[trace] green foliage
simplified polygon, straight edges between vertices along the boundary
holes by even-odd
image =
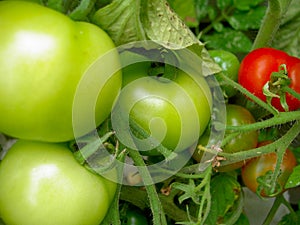
[[[235,223],[234,225],[250,225],[250,223],[247,217],[243,212]]]
[[[224,173],[214,177],[211,181],[211,196],[212,194],[211,206],[209,214],[204,224],[210,225],[223,224],[231,224],[235,221],[237,221],[242,211],[240,205],[241,207],[240,201],[242,200],[241,187],[239,183],[236,178],[230,175]],[[229,219],[232,223],[229,223]]]
[[[212,34],[208,35],[203,35],[203,40],[207,43],[207,47],[211,49],[221,49],[237,53],[242,52],[250,51],[252,44],[251,40],[242,32],[228,28],[221,28],[223,29],[219,32],[213,32]]]
[[[273,45],[274,47],[285,51],[291,55],[295,56],[296,57],[300,57],[300,47],[299,49],[300,41],[300,1],[296,0],[292,0],[292,1],[286,14],[282,21],[280,28],[273,41]]]
[[[292,188],[300,185],[300,165],[299,165],[295,167],[291,175],[290,175],[288,180],[285,186],[285,188]]]
[[[221,49],[230,51],[236,53],[244,53],[250,51],[255,35],[253,32],[259,28],[267,7],[263,4],[264,0],[257,0],[253,1],[248,0],[244,1],[232,0],[219,0],[215,1],[203,0],[195,0],[193,4],[185,4],[184,7],[181,6],[183,1],[170,1],[172,7],[185,22],[192,28],[197,24],[201,25],[194,31],[199,34],[200,39],[206,42],[208,48],[213,49]],[[186,22],[186,18],[191,18],[198,20],[192,24]]]
[[[243,54],[249,52],[253,46],[253,43],[266,11],[268,1],[264,0],[168,0],[169,6],[166,0],[83,0],[32,0],[66,14],[75,20],[89,21],[104,29],[112,38],[118,46],[133,41],[149,40],[162,41],[166,43],[172,43],[182,48],[189,48],[201,57],[207,64],[211,71],[215,72],[220,70],[210,59],[204,47],[211,49],[221,49],[236,53]],[[176,221],[177,224],[205,224],[210,225],[223,224],[250,225],[247,217],[242,213],[243,199],[241,187],[236,177],[225,174],[212,174],[210,170],[205,172],[201,178],[176,179],[179,175],[174,179],[171,187],[178,193],[174,202],[171,196],[159,196],[167,216],[171,215],[170,210],[176,209],[172,216],[176,217],[176,212],[180,209],[181,214],[186,214],[190,221],[186,222]],[[272,46],[285,51],[291,55],[300,57],[299,41],[300,37],[300,0],[292,0],[286,14],[282,20],[279,30],[272,41]],[[121,185],[118,185],[118,191],[104,224],[119,224],[119,195],[121,191]],[[290,225],[299,224],[300,216],[300,211],[288,214],[282,218],[279,225]],[[292,188],[300,185],[300,165],[294,169],[285,187]],[[260,130],[260,140],[273,139],[278,129],[266,127]],[[159,205],[153,197],[156,193],[153,186],[152,196],[144,193],[145,207],[149,207],[150,203],[145,199],[154,199],[152,207]],[[253,113],[260,120],[265,118],[267,113],[254,107]],[[182,172],[180,176],[192,176],[196,174]],[[300,147],[293,152],[298,153],[298,161],[300,158]],[[136,191],[132,201],[137,200],[138,196]],[[245,98],[249,104],[254,104]],[[0,218],[0,225],[4,224]],[[276,139],[280,137],[277,133]]]
[[[279,225],[295,225],[300,223],[300,210],[297,211],[292,213],[287,214],[284,216],[283,216],[281,220],[278,224]]]
[[[221,71],[209,56],[203,47],[203,43],[200,42],[189,28],[181,19],[170,7],[167,1],[156,0],[150,1],[120,0],[116,0],[102,8],[96,10],[92,17],[92,22],[96,24],[106,31],[117,45],[121,45],[130,42],[135,41],[152,40],[160,43],[168,48],[177,49],[188,48],[195,53],[205,62],[205,66],[208,68],[209,74]]]
[[[171,8],[175,9],[176,12],[178,12],[179,17],[183,19],[184,22],[190,27],[196,27],[199,25],[199,21],[197,17],[196,6],[197,5],[193,3],[196,1],[192,0],[184,0],[186,1],[178,0],[171,0],[167,1],[170,3]]]

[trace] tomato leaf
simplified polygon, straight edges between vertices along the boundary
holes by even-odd
[[[244,10],[246,11],[251,9],[251,7],[254,7],[258,5],[263,2],[265,1],[263,0],[244,0],[242,1],[238,0],[234,0],[234,4],[236,8],[240,10]]]
[[[243,33],[241,31],[237,31],[230,28],[226,28],[221,32],[216,32],[212,34],[203,36],[204,41],[207,41],[207,46],[208,48],[217,49],[221,49],[229,51],[234,53],[239,52],[248,52],[251,50],[252,44],[251,40]]]
[[[297,0],[293,0],[290,5],[282,23],[279,30],[276,35],[273,41],[273,46],[278,49],[283,50],[289,54],[294,56],[296,57],[300,57],[300,51],[299,47],[300,43],[300,2]]]
[[[134,41],[145,40],[146,38],[142,24],[140,20],[141,7],[140,6],[140,1],[132,0],[115,0],[110,4],[102,8],[98,9],[92,17],[92,22],[99,26],[107,32],[114,41],[116,45],[119,45]]]
[[[281,220],[279,221],[278,225],[292,225],[299,224],[300,220],[300,212],[299,210],[294,213],[290,213],[283,216]]]
[[[189,47],[191,51],[195,52],[204,62],[204,71],[203,75],[207,75],[219,72],[220,70],[219,66],[210,58],[203,48],[204,44],[200,42],[189,28],[170,7],[166,0],[162,1],[158,0],[149,1],[121,0],[115,0],[110,4],[100,9],[98,9],[92,17],[92,22],[94,23],[106,31],[114,41],[116,45],[120,45],[131,42],[145,40],[149,39],[158,43],[169,49],[183,49]]]
[[[226,220],[233,216],[233,214],[237,221],[242,211],[242,207],[239,208],[239,210],[235,210],[235,206],[241,197],[241,186],[234,177],[224,173],[216,176],[212,179],[211,184],[211,193],[212,199],[211,204],[211,208],[207,218],[205,224],[211,225],[222,224],[226,224]]]
[[[250,225],[250,223],[247,217],[244,213],[242,213],[239,218],[234,225]]]
[[[164,47],[172,49],[179,49],[188,48],[195,53],[202,59],[203,63],[203,67],[202,71],[204,76],[219,72],[220,70],[219,66],[212,60],[204,47],[204,44],[200,42],[194,34],[189,28],[170,7],[166,0],[154,0],[152,1],[147,1],[147,2],[144,8],[146,9],[143,15],[143,19],[142,19],[144,28],[147,35],[150,39],[159,43],[163,45]]]
[[[299,165],[297,166],[293,169],[293,171],[291,175],[290,175],[288,180],[285,186],[285,188],[292,188],[300,185],[300,165]]]
[[[79,5],[78,5],[69,13],[69,17],[73,19],[74,20],[85,20],[87,16],[90,12],[92,9],[94,5],[94,0],[84,0],[80,1]]]
[[[197,17],[196,12],[194,1],[195,0],[184,0],[186,1],[178,0],[168,0],[169,3],[172,9],[174,9],[180,18],[185,22],[187,26],[192,27],[197,27],[199,24]]]
[[[227,19],[231,26],[236,30],[242,30],[257,29],[260,27],[261,21],[263,18],[265,14],[266,8],[265,6],[258,6],[260,7],[252,8],[248,11],[240,11],[238,10],[234,12],[234,14]]]
[[[145,9],[142,19],[145,31],[147,35],[151,40],[160,42],[167,47],[174,49],[178,49],[185,48],[194,44],[201,44],[199,40],[195,36],[193,33],[187,26],[171,8],[167,2],[163,0],[154,0],[152,1],[146,1]]]
[[[209,0],[194,0],[195,9],[198,22],[199,24],[199,21],[207,16],[211,7],[208,6]]]
[[[64,0],[50,0],[46,1],[46,6],[60,12],[65,13],[66,11],[64,3]]]
[[[218,8],[223,10],[232,5],[233,4],[233,0],[217,0],[217,4]]]

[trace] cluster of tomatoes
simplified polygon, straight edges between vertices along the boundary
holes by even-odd
[[[300,89],[299,83],[300,76],[299,72],[300,62],[298,58],[290,56],[284,52],[273,48],[259,48],[251,52],[245,56],[240,64],[236,56],[231,53],[226,51],[213,50],[209,53],[221,67],[226,76],[239,83],[250,92],[262,100],[267,102],[267,98],[264,92],[264,88],[268,82],[272,81],[272,74],[280,72],[281,67],[285,67],[286,72],[280,75],[279,82],[288,80],[288,83],[280,83],[281,87],[286,84],[290,88],[299,93]],[[246,161],[242,161],[224,166],[217,167],[217,171],[224,172],[241,168],[241,174],[244,184],[251,190],[258,193],[264,197],[276,195],[285,191],[284,187],[288,178],[297,164],[295,156],[291,150],[286,149],[280,168],[280,174],[277,178],[277,190],[274,194],[266,193],[260,185],[259,178],[275,170],[277,158],[277,153],[275,152],[264,154],[258,157],[252,158]],[[261,140],[258,129],[247,132],[242,132],[233,138],[222,147],[222,150],[227,153],[234,153],[251,149],[272,143],[272,137],[269,136],[267,140]],[[255,123],[256,120],[250,111],[244,106],[234,103],[226,105],[227,120],[225,125],[232,126],[236,126]],[[286,110],[282,104],[280,94],[284,95],[285,103],[288,105],[287,110],[296,110],[300,108],[300,100],[288,93],[281,91],[279,85],[277,92],[271,94],[278,95],[269,101],[273,108],[278,111]],[[222,79],[219,78],[221,86],[225,96],[229,100],[236,95],[236,90],[231,86],[222,85]],[[206,146],[210,131],[208,128],[199,140],[199,144]],[[197,161],[201,161],[201,152],[196,151],[193,156]],[[225,134],[225,138],[234,131],[227,130]],[[232,102],[241,103],[233,98]],[[277,80],[273,80],[276,86]]]
[[[107,34],[98,27],[92,24],[81,22],[75,22],[63,14],[37,4],[19,1],[0,1],[0,27],[1,31],[0,62],[0,132],[18,140],[9,150],[0,163],[0,216],[6,224],[37,224],[78,225],[83,224],[98,225],[103,219],[107,212],[116,190],[116,183],[110,181],[89,171],[77,162],[69,148],[67,142],[74,139],[72,124],[72,105],[77,86],[90,64],[99,57],[115,47],[113,42]],[[121,73],[113,74],[100,94],[98,103],[96,107],[97,114],[95,120],[98,125],[106,119],[110,112],[110,108],[121,86]],[[118,65],[118,54],[111,61],[111,67]],[[83,127],[82,132],[87,132],[91,128]],[[80,110],[79,114],[84,113],[84,108]],[[91,86],[85,89],[90,90]]]
[[[5,156],[0,165],[0,217],[8,224],[42,224],[73,225],[77,224],[98,225],[103,219],[115,194],[116,184],[87,170],[76,161],[68,147],[68,142],[74,140],[73,121],[73,102],[78,86],[89,66],[99,57],[115,47],[109,36],[97,26],[83,22],[75,22],[64,15],[42,6],[28,2],[0,1],[0,8],[0,59],[0,132],[11,137],[18,139]],[[206,145],[210,132],[209,123],[213,98],[208,85],[203,76],[192,77],[179,69],[171,82],[160,76],[148,77],[148,63],[140,63],[123,69],[123,75],[118,72],[107,77],[95,105],[95,123],[97,127],[109,117],[117,96],[121,108],[147,132],[151,133],[166,149],[176,149],[180,140],[179,150],[183,150],[191,146],[197,141],[202,145]],[[279,111],[300,109],[300,101],[290,94],[283,93],[279,87],[277,79],[268,84],[272,72],[278,72],[283,64],[288,74],[281,74],[286,86],[299,93],[300,89],[299,82],[300,60],[281,51],[270,48],[262,48],[250,52],[241,63],[235,55],[227,51],[211,50],[209,55],[222,67],[222,72],[231,79],[238,82],[252,93],[264,101],[269,101]],[[245,161],[219,167],[217,171],[228,171],[241,168],[241,174],[245,185],[255,192],[258,187],[257,178],[275,168],[277,157],[275,152]],[[258,143],[259,135],[258,130],[240,133],[222,146],[224,152],[233,153],[255,148],[270,142]],[[226,125],[235,126],[255,123],[256,119],[246,107],[230,102],[226,106]],[[282,187],[298,162],[290,150],[286,150],[278,182]],[[80,129],[79,134],[84,135],[94,128],[89,126],[85,117],[86,108],[76,108],[76,115],[83,115],[79,124]],[[216,75],[227,100],[236,96],[237,90],[227,84],[223,85],[220,76]],[[91,82],[86,85],[85,101],[93,101],[95,84]],[[116,52],[110,59],[108,67],[118,68],[120,63]],[[152,120],[157,117],[163,119],[166,129],[163,133],[158,128],[161,122]],[[155,148],[146,154],[156,156],[161,154]],[[196,151],[193,156],[194,160],[201,161],[201,154]],[[271,93],[272,100],[263,91],[268,83],[267,93]],[[108,68],[101,68],[97,73],[101,74]],[[189,109],[189,103],[193,106],[193,114]],[[233,133],[226,130],[225,137]],[[130,99],[135,105],[129,105]],[[261,194],[267,196],[262,190]]]

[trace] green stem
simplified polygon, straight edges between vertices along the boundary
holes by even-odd
[[[250,99],[254,102],[274,115],[278,114],[278,113],[273,107],[269,105],[265,102],[257,97],[246,89],[236,82],[231,79],[225,75],[221,73],[220,76],[222,79],[222,80],[226,81],[226,83],[239,91]]]
[[[285,148],[285,150],[300,132],[300,122],[296,122],[288,132],[280,138],[270,144],[253,149],[248,150],[235,153],[228,153],[220,152],[219,155],[225,157],[226,159],[225,161],[221,161],[221,166],[231,164],[235,162],[237,162],[262,155],[267,153],[274,152],[275,149],[280,149]]]
[[[87,16],[91,11],[95,3],[95,0],[81,0],[79,4],[74,10],[69,13],[69,17],[74,20],[78,21],[81,20],[85,20]]]
[[[271,42],[275,35],[280,25],[281,21],[281,20],[287,9],[291,1],[292,0],[269,0],[267,9],[266,13],[259,30],[253,45],[251,49],[256,49],[262,47],[271,46]]]
[[[141,139],[146,138],[148,138],[150,136],[148,132],[139,125],[134,119],[130,118],[129,117],[130,123],[130,124],[136,137],[140,137]],[[157,147],[155,149],[165,157],[165,158],[170,160],[175,158],[177,155],[177,153],[175,153],[166,148],[160,143],[159,143]]]
[[[296,91],[289,87],[283,87],[282,90],[290,94],[299,100],[300,100],[300,93],[296,92]]]
[[[288,122],[296,120],[300,120],[300,111],[291,111],[289,112],[281,112],[272,118],[261,121],[255,123],[242,125],[238,126],[232,126],[230,125],[226,126],[226,130],[230,130],[240,132],[245,132],[249,131],[262,129],[270,127],[277,125],[283,124]]]
[[[163,209],[157,193],[155,184],[151,184],[153,185],[145,185],[146,190],[148,194],[150,206],[151,209],[153,214],[153,224],[156,225],[167,225],[167,224]],[[137,167],[144,182],[148,184],[153,182],[152,181],[151,174],[150,174],[142,157],[138,151],[130,149],[128,149],[130,157],[131,157]]]
[[[212,173],[212,166],[211,166],[207,168],[205,172],[205,176],[201,183],[198,187],[198,190],[202,189],[204,186],[204,192],[201,201],[200,206],[198,212],[198,221],[202,222],[203,225],[210,211],[211,205],[211,198],[210,185]],[[207,208],[206,209],[206,210],[203,209]]]
[[[287,207],[290,212],[291,217],[293,218],[294,224],[298,224],[298,217],[296,213],[290,203],[283,197],[282,200],[282,204],[283,204]]]
[[[282,199],[283,197],[284,196],[280,195],[276,197],[271,209],[269,212],[262,225],[270,225],[279,207],[282,203]]]
[[[99,138],[97,136],[95,140],[88,141],[85,146],[80,149],[79,150],[79,151],[74,152],[74,156],[78,162],[82,165],[86,162],[86,160],[98,151],[99,149],[103,144],[106,141],[115,133],[113,132],[108,132],[103,136]],[[81,140],[77,141],[80,142],[80,141]]]
[[[172,189],[169,195],[167,195],[159,194],[159,198],[166,214],[169,215],[167,216],[177,222],[184,221],[188,221],[189,219],[186,211],[183,210],[179,208],[176,204],[174,200],[175,196],[178,194],[179,190],[173,189]],[[142,209],[145,209],[149,207],[149,203],[147,193],[146,191],[138,187],[126,186],[123,185],[122,188],[120,195],[120,199],[133,204]],[[191,218],[194,219],[196,218]]]
[[[104,220],[102,221],[101,225],[110,225],[112,224],[117,225],[121,225],[119,209],[119,200],[121,192],[122,186],[121,182],[118,182],[116,192],[112,202],[111,203],[109,210],[106,215]],[[117,179],[120,181],[122,180],[123,176],[122,177],[124,167],[117,167],[117,173],[120,177]],[[120,162],[124,163],[125,159],[125,154],[119,154],[117,158]]]

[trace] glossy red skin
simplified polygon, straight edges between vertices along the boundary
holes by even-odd
[[[272,72],[277,72],[279,69],[279,65],[286,64],[289,78],[291,78],[291,82],[290,87],[296,91],[296,92],[300,92],[300,59],[293,57],[282,51],[276,49],[270,48],[259,48],[251,52],[242,60],[239,71],[238,78],[238,82],[249,91],[266,102],[266,98],[263,93],[262,88],[269,80]],[[289,94],[286,95],[287,102],[290,111],[300,108],[300,101],[295,98]],[[285,111],[282,107],[278,98],[272,98],[272,105],[280,111]]]
[[[264,175],[267,172],[271,170],[274,171],[276,164],[277,156],[275,152],[264,154],[259,157],[253,158],[246,162],[245,166],[242,167],[241,173],[242,179],[244,183],[251,191],[256,192],[258,185],[257,178]],[[288,148],[285,154],[280,168],[282,172],[277,179],[278,182],[284,190],[285,183],[286,183],[288,178],[292,172],[294,167],[297,165],[297,161],[293,153]],[[265,141],[258,144],[258,147],[272,143],[269,141]],[[259,194],[264,197],[272,197],[267,195],[263,191]]]

